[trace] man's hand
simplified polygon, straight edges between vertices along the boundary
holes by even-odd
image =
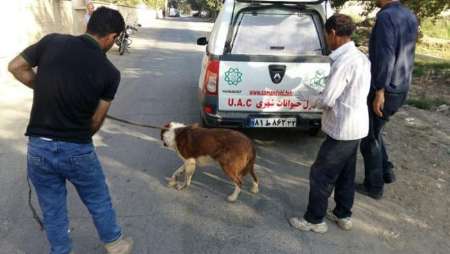
[[[35,79],[35,75],[36,75],[30,64],[20,55],[17,55],[8,65],[8,69],[18,81],[19,81],[30,88],[33,89],[33,83]]]
[[[373,110],[375,114],[379,117],[383,117],[383,113],[382,111],[384,107],[385,100],[384,93],[384,89],[379,89],[381,90],[377,90],[376,93],[375,98],[373,102]]]
[[[99,129],[100,129],[110,107],[111,103],[110,101],[100,100],[96,110],[92,118],[91,125],[91,132],[93,136]]]

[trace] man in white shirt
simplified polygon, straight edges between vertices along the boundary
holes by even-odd
[[[356,48],[351,36],[355,29],[355,25],[350,17],[340,14],[335,14],[325,23],[327,44],[332,51],[330,58],[332,62],[330,74],[324,91],[318,96],[312,99],[318,107],[323,108],[322,125],[322,131],[328,135],[321,147],[316,160],[311,167],[310,176],[310,190],[307,210],[302,219],[294,217],[289,220],[290,224],[299,230],[326,233],[328,228],[324,220],[325,216],[344,230],[350,230],[352,226],[351,215],[355,192],[355,178],[356,158],[359,141],[368,134],[369,124],[367,101],[367,97],[370,87],[371,78],[370,69],[370,62],[366,56]],[[336,205],[335,209],[327,211],[328,200],[334,188]]]
[[[86,13],[84,17],[85,25],[87,26],[88,23],[95,9],[95,7],[92,1],[88,1],[86,4]]]

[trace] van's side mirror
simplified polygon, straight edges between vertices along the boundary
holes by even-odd
[[[206,45],[208,44],[208,41],[206,37],[201,37],[197,39],[197,45],[203,45],[201,46]]]

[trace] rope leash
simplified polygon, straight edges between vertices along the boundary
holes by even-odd
[[[28,195],[28,204],[31,211],[33,215],[33,219],[39,224],[40,230],[41,231],[45,230],[44,229],[44,226],[42,220],[39,216],[37,212],[32,203],[32,188],[31,186],[29,177],[27,177],[27,182],[29,190]]]
[[[37,223],[39,226],[41,231],[45,230],[44,229],[44,225],[35,208],[32,203],[32,188],[30,182],[30,180],[27,176],[28,189],[29,187],[28,196],[28,204],[29,208],[32,212],[33,218]],[[135,126],[162,130],[166,130],[168,129],[163,127],[152,125],[139,123],[130,121],[107,115],[106,118],[119,122],[130,125]]]
[[[163,130],[167,130],[168,129],[163,127],[152,125],[139,123],[126,120],[111,116],[112,115],[107,115],[106,118],[119,122],[134,126],[143,127],[147,128]]]

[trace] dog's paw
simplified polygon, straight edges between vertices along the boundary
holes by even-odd
[[[255,194],[259,192],[259,185],[255,183],[254,182],[250,190],[251,193]]]
[[[237,201],[237,197],[236,196],[232,194],[233,195],[229,195],[227,198],[227,201],[231,203],[233,203]]]
[[[176,186],[177,184],[175,180],[169,180],[167,184],[168,187],[172,188]]]
[[[185,184],[177,184],[176,187],[177,190],[179,191],[184,189],[188,186]]]
[[[174,178],[165,177],[167,178],[165,179],[169,182],[167,182],[167,186],[171,188],[176,186],[177,184],[176,179]]]

